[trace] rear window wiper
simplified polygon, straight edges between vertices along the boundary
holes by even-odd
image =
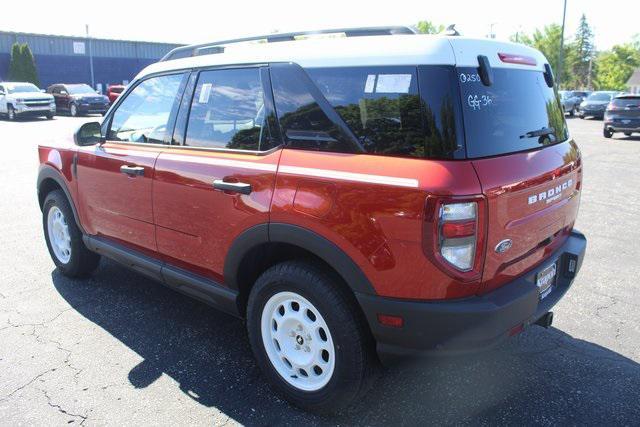
[[[544,127],[540,129],[524,133],[526,134],[520,135],[520,139],[527,138],[538,137],[542,137],[551,135],[555,135],[555,129],[552,127]]]

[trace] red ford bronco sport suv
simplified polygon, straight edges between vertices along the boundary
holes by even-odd
[[[538,51],[516,44],[451,36],[416,35],[403,28],[341,30],[347,37],[295,39],[298,34],[283,34],[179,48],[141,72],[111,108],[102,123],[85,123],[74,136],[75,142],[39,147],[40,171],[37,185],[46,242],[54,262],[61,273],[78,278],[92,273],[102,255],[245,320],[258,365],[275,390],[295,404],[308,409],[331,410],[344,406],[366,391],[379,360],[406,355],[460,352],[487,348],[533,324],[551,325],[551,309],[570,287],[582,263],[587,239],[573,228],[578,212],[582,179],[580,151],[568,132],[548,62]],[[266,38],[267,43],[234,43]]]

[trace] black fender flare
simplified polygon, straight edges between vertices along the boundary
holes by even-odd
[[[265,223],[251,227],[240,234],[233,242],[227,254],[224,267],[224,279],[226,285],[235,290],[239,290],[238,273],[243,257],[252,249],[266,243],[285,243],[300,247],[316,255],[336,270],[353,292],[371,295],[377,295],[371,283],[357,264],[341,249],[331,241],[311,230],[295,225],[283,223]]]
[[[52,166],[44,165],[40,169],[37,179],[37,191],[39,203],[41,199],[41,187],[44,181],[48,179],[55,181],[65,194],[68,200],[72,210],[76,224],[83,234],[86,234],[80,222],[74,199],[72,197],[67,185],[66,181],[60,172]],[[42,205],[39,206],[42,210]]]

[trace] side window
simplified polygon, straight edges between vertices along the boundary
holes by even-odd
[[[180,101],[179,96],[180,88],[185,74],[173,74],[149,78],[143,81],[130,92],[114,112],[107,138],[111,140],[150,143],[163,143],[167,134],[170,118],[175,116]]]
[[[185,141],[186,146],[263,151],[269,149],[269,128],[266,123],[268,114],[264,91],[259,68],[241,68],[220,70],[202,71],[199,75],[190,110]]]
[[[315,68],[307,70],[308,74],[332,106],[356,135],[367,153],[423,157],[425,153],[425,138],[420,97],[418,93],[418,87],[416,67],[357,67]]]
[[[335,114],[324,98],[303,70],[299,67],[286,64],[272,66],[271,74],[275,106],[287,145],[292,148],[323,151],[340,152],[361,152],[362,150],[341,125],[339,116],[332,117],[327,114]],[[321,104],[325,104],[324,110]]]

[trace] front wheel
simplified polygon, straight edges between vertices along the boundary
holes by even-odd
[[[46,119],[48,120],[52,120],[54,116],[54,114],[53,113],[50,113],[46,114]]]
[[[276,392],[294,404],[308,410],[324,412],[332,412],[348,405],[367,391],[372,381],[377,364],[373,342],[364,320],[356,305],[355,300],[339,283],[340,278],[327,269],[309,262],[291,261],[274,266],[260,276],[250,294],[247,311],[247,324],[250,342],[258,364]]]
[[[632,136],[632,132],[624,132],[624,135],[628,137]]]
[[[570,118],[571,117],[574,117],[576,113],[575,107],[571,109],[569,113]]]
[[[603,131],[603,136],[606,138],[611,138],[613,136],[613,132],[612,130],[608,128],[604,128]]]
[[[68,200],[62,190],[56,190],[48,194],[43,205],[43,227],[47,246],[52,259],[60,272],[66,276],[73,277],[86,277],[95,270],[98,265],[100,256],[87,249],[82,239],[82,233],[75,222],[74,216]]]
[[[74,117],[78,116],[78,110],[76,104],[72,103],[70,106],[70,108],[69,112],[72,117]]]
[[[16,115],[15,110],[13,106],[9,105],[8,108],[7,116],[8,120],[13,121],[16,119]]]

